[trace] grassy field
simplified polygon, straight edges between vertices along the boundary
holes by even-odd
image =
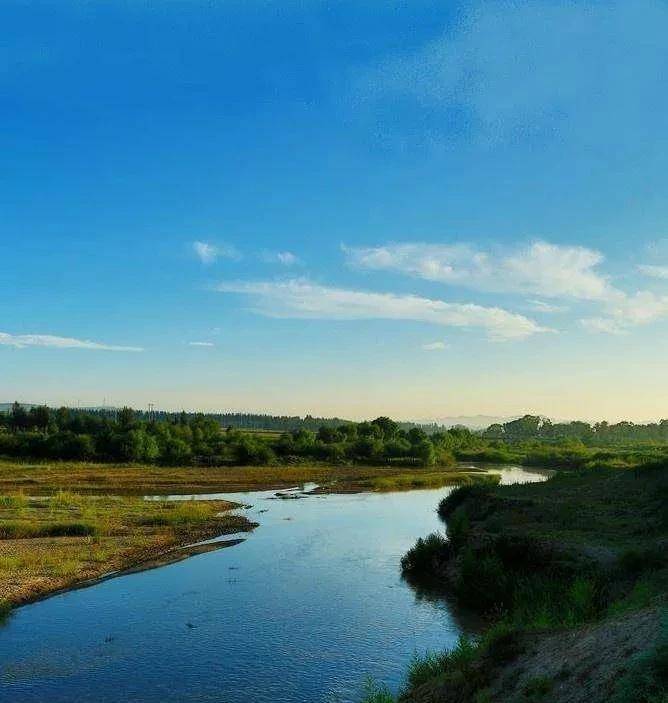
[[[29,497],[20,493],[0,495],[0,600],[5,608],[33,600],[44,595],[105,574],[161,558],[177,547],[221,534],[251,529],[253,525],[245,517],[226,513],[234,504],[221,501],[154,502],[126,496],[86,496],[66,491],[58,491],[49,496]],[[179,555],[175,552],[166,558],[170,560]]]
[[[436,470],[432,468],[389,466],[350,466],[306,464],[269,466],[213,467],[164,467],[153,465],[99,464],[80,462],[32,462],[0,461],[0,494],[22,491],[28,495],[50,494],[59,490],[72,490],[88,494],[160,495],[223,492],[285,488],[311,482],[326,485],[331,491],[372,490],[386,490],[443,485],[467,479],[454,469]]]

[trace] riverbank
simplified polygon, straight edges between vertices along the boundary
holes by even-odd
[[[434,487],[472,482],[477,472],[468,469],[464,471],[398,467],[312,465],[252,467],[162,467],[150,465],[100,464],[63,462],[4,462],[0,463],[0,604],[4,610],[42,598],[47,595],[132,569],[153,568],[198,553],[186,545],[221,535],[252,529],[255,525],[242,516],[229,513],[236,505],[223,501],[144,501],[143,495],[190,495],[288,488],[309,482],[319,483],[317,493],[350,493],[364,491],[387,491]]]
[[[216,536],[251,530],[256,526],[244,516],[230,513],[238,505],[224,501],[190,501],[177,503],[164,501],[148,501],[128,496],[89,496],[67,491],[59,491],[49,496],[27,497],[20,493],[0,496],[0,600],[4,610],[40,599],[49,594],[68,589],[85,582],[92,582],[109,574],[134,569],[150,568],[184,558],[194,553],[186,546]]]
[[[259,490],[284,489],[307,483],[318,483],[322,492],[345,492],[369,490],[390,490],[449,485],[468,482],[473,471],[469,469],[423,467],[321,464],[308,464],[257,466],[166,467],[154,465],[128,464],[106,464],[82,462],[23,462],[0,460],[0,495],[21,492],[27,495],[48,495],[59,490],[72,490],[83,494],[156,495],[215,493],[227,493]]]
[[[433,654],[412,663],[399,701],[415,703],[483,703],[487,701],[602,702],[612,700],[616,703],[664,703],[668,694],[668,644],[664,625],[668,579],[668,471],[661,465],[642,469],[560,472],[547,482],[529,485],[464,487],[456,490],[440,504],[439,512],[448,524],[448,540],[436,535],[419,541],[402,562],[405,575],[417,583],[438,581],[469,607],[477,608],[490,619],[490,631],[477,643],[463,641],[451,653]],[[378,688],[370,693],[367,701],[382,702],[395,700],[388,692]]]

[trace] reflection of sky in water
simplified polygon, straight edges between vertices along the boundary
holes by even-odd
[[[449,488],[398,493],[314,496],[299,500],[272,500],[273,492],[226,494],[234,499],[253,506],[244,513],[261,525],[242,545],[209,553],[163,568],[107,581],[94,587],[64,594],[18,610],[0,632],[0,701],[52,703],[177,701],[231,703],[356,702],[363,680],[369,674],[396,687],[413,652],[447,647],[456,641],[463,624],[444,601],[416,593],[399,578],[399,559],[416,538],[442,527],[434,510]],[[513,468],[507,478],[528,480],[528,472]]]

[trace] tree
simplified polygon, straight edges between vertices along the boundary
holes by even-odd
[[[129,407],[123,407],[118,412],[117,421],[119,425],[123,428],[127,428],[131,427],[135,420],[135,413],[133,409]]]
[[[45,432],[48,428],[51,420],[51,413],[49,408],[44,405],[36,406],[31,409],[29,413],[29,424],[33,427],[41,430]]]
[[[28,414],[23,406],[15,400],[12,406],[10,417],[10,427],[15,431],[25,431],[29,426],[29,419]]]
[[[398,423],[390,419],[389,417],[381,416],[372,421],[371,425],[376,425],[381,431],[383,438],[386,440],[393,438],[396,434],[398,429]]]

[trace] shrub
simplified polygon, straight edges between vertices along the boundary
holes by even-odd
[[[444,520],[451,516],[457,508],[463,505],[464,502],[470,499],[478,499],[489,496],[496,480],[479,480],[469,484],[461,485],[454,489],[439,503],[438,512],[440,518]]]
[[[419,538],[415,544],[401,559],[401,568],[403,573],[429,573],[433,568],[435,560],[446,557],[448,548],[448,543],[444,536],[439,533],[433,533],[424,538]]]

